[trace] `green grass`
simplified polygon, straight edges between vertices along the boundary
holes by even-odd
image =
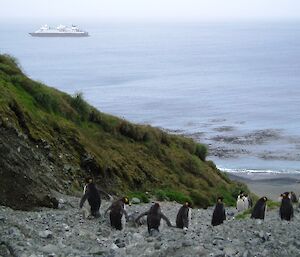
[[[271,200],[268,200],[267,204],[268,208],[268,210],[272,210],[280,207],[281,203],[280,202],[276,202]]]
[[[75,191],[77,187],[82,185],[85,176],[92,175],[100,186],[108,192],[122,195],[126,192],[131,192],[143,201],[148,201],[147,197],[141,192],[151,192],[161,199],[167,199],[181,203],[188,200],[198,206],[205,207],[214,204],[217,196],[224,195],[226,203],[231,204],[235,201],[237,192],[242,188],[247,191],[244,185],[231,182],[226,175],[218,170],[212,161],[206,161],[208,149],[205,145],[182,136],[169,134],[159,129],[146,125],[138,125],[111,115],[103,113],[87,103],[82,93],[78,93],[72,96],[30,79],[23,74],[17,61],[12,57],[5,55],[0,55],[0,120],[3,124],[11,123],[36,143],[45,141],[52,146],[50,151],[55,157],[63,153],[66,157],[59,159],[60,165],[69,164],[77,168],[76,176],[70,177],[63,173],[57,177],[57,181],[71,180],[73,184],[77,186],[70,190]],[[92,156],[92,161],[87,165],[83,165],[82,161],[86,156]]]
[[[235,216],[236,219],[243,219],[250,218],[253,208],[250,208],[244,211],[245,212],[240,213]]]
[[[135,191],[136,192],[129,192],[128,195],[129,199],[136,198],[140,199],[142,203],[149,203],[150,201],[149,194],[147,194],[143,192],[139,192]]]
[[[154,195],[158,201],[175,201],[179,203],[182,203],[189,202],[193,204],[191,197],[179,191],[177,191],[170,189],[159,189],[154,192]]]

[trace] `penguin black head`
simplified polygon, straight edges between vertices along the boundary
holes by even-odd
[[[286,192],[282,194],[282,198],[288,198],[289,194],[289,192]]]
[[[222,203],[224,198],[221,196],[217,198],[217,202],[219,202],[220,203],[221,201]]]
[[[92,183],[93,182],[93,178],[91,177],[87,177],[86,179],[86,183]]]
[[[184,204],[185,207],[191,207],[191,203],[188,201],[187,200]]]
[[[267,197],[263,197],[263,199],[266,203],[267,199],[268,201]]]
[[[122,200],[124,204],[129,204],[129,200],[128,197],[123,197]]]
[[[160,207],[159,203],[154,203],[150,209],[150,213],[155,214],[159,213],[160,211]]]

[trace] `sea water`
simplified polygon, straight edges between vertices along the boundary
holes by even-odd
[[[157,23],[146,24],[132,23],[81,23],[81,27],[89,32],[90,37],[82,38],[41,38],[31,37],[28,33],[40,28],[41,23],[1,22],[0,26],[0,52],[13,55],[18,59],[25,73],[32,78],[71,94],[82,92],[86,100],[100,110],[137,123],[148,124],[170,130],[174,133],[186,134],[208,145],[212,151],[208,159],[214,160],[219,167],[234,171],[298,172],[300,168],[300,39],[300,22],[241,22]]]

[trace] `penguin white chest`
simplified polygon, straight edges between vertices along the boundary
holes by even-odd
[[[190,228],[191,224],[192,211],[190,207],[188,210],[188,225]]]
[[[239,198],[237,201],[237,210],[239,211],[243,211],[244,209],[244,201],[243,200]]]
[[[124,229],[126,224],[126,218],[124,214],[122,214],[121,222],[122,226],[122,229]],[[126,207],[124,204],[124,209],[126,212]]]

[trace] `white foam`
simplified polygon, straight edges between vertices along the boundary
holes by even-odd
[[[230,168],[216,167],[220,170],[229,173],[236,173],[251,174],[255,173],[270,174],[300,174],[300,170],[279,170],[261,169],[244,169],[238,168],[234,169]]]

